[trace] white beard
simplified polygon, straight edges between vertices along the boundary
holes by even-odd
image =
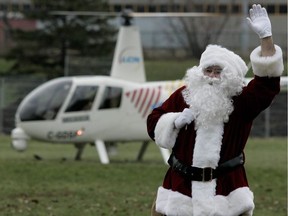
[[[239,93],[239,85],[234,88],[229,85],[229,80],[223,80],[223,77],[217,78],[212,78],[203,75],[202,68],[194,67],[188,71],[186,77],[187,88],[183,92],[183,96],[187,104],[190,105],[190,108],[194,113],[196,117],[195,122],[196,130],[200,126],[206,127],[210,125],[213,125],[229,121],[229,116],[232,112],[234,108],[231,97]],[[242,82],[241,84],[241,90],[242,88]],[[222,72],[223,74],[225,67]],[[229,86],[229,88],[226,87]]]
[[[232,74],[225,68],[221,72],[220,78],[211,78],[204,75],[201,67],[193,67],[192,69],[188,70],[185,79],[186,85],[186,89],[182,92],[185,102],[189,105],[195,116],[195,122],[196,136],[192,162],[193,166],[204,168],[205,167],[217,167],[220,159],[220,155],[224,130],[224,123],[229,121],[229,116],[232,112],[234,108],[233,105],[232,97],[242,92],[243,84],[242,78]],[[219,198],[224,202],[220,206],[217,200],[219,196],[216,196],[216,189],[217,183],[216,178],[208,182],[192,181],[191,184],[192,197],[193,215],[197,216],[210,215],[222,215],[226,213],[222,206],[229,206],[223,197]],[[219,212],[214,211],[218,208]],[[228,215],[232,215],[232,213],[228,213]]]

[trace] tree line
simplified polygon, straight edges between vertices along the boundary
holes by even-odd
[[[116,29],[108,23],[109,17],[57,15],[54,15],[50,12],[57,11],[108,11],[108,4],[104,1],[78,0],[68,1],[70,0],[60,0],[54,1],[44,0],[32,0],[34,6],[41,5],[41,7],[23,13],[25,19],[37,20],[37,29],[27,31],[19,29],[14,29],[9,26],[9,20],[4,21],[8,28],[11,39],[12,37],[13,45],[5,56],[6,60],[13,60],[14,64],[6,73],[10,75],[13,74],[40,74],[50,78],[58,77],[63,75],[66,62],[67,55],[86,57],[84,56],[95,57],[111,55],[115,45],[115,37]]]

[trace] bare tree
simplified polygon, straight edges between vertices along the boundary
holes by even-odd
[[[4,34],[3,42],[1,42],[1,48],[2,46],[1,54],[5,53],[11,44],[11,39],[12,41],[11,34],[11,30],[12,28],[9,21],[7,11],[5,10],[0,13],[0,22],[1,22],[3,26],[2,25],[3,30],[2,30]]]
[[[210,43],[217,43],[218,40],[226,24],[229,20],[231,13],[233,0],[228,3],[225,8],[225,13],[218,13],[213,5],[209,5],[209,7],[202,9],[206,12],[214,13],[215,16],[203,17],[196,17],[190,18],[184,17],[180,17],[176,19],[166,19],[169,23],[169,28],[170,33],[167,34],[170,40],[176,40],[179,45],[184,49],[189,57],[199,58],[206,47]],[[188,11],[193,12],[198,12],[195,4],[191,1],[187,1],[187,7]],[[214,1],[214,5],[218,5],[218,1]]]

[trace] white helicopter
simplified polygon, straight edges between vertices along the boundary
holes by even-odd
[[[182,85],[182,81],[146,82],[144,63],[139,31],[137,27],[132,25],[130,21],[132,17],[141,16],[148,16],[142,13],[134,13],[129,11],[121,15],[125,20],[124,25],[120,27],[116,44],[110,76],[88,76],[66,77],[56,78],[41,85],[35,89],[24,98],[17,110],[15,117],[16,127],[11,131],[12,145],[17,151],[24,151],[27,147],[27,141],[31,138],[49,142],[62,143],[73,143],[78,149],[76,159],[79,159],[85,143],[94,143],[98,152],[101,163],[106,164],[110,163],[106,147],[105,142],[128,141],[144,141],[137,158],[141,160],[150,139],[147,134],[146,129],[146,118],[151,110],[162,103],[173,91]],[[95,12],[71,12],[59,11],[53,13],[56,15],[83,15],[94,16]],[[208,13],[187,13],[183,14],[175,13],[171,13],[167,16],[208,16]],[[170,154],[168,150],[160,148],[161,153],[165,162],[166,162]],[[151,16],[163,16],[163,13],[155,13]]]
[[[184,84],[182,80],[153,82],[146,82],[144,63],[139,31],[137,27],[132,25],[130,21],[132,17],[147,16],[145,13],[134,13],[130,11],[121,16],[125,19],[124,25],[120,27],[117,40],[110,76],[88,76],[66,77],[56,78],[41,85],[35,89],[25,97],[19,106],[15,115],[16,127],[11,131],[12,145],[17,151],[24,151],[27,147],[27,141],[31,138],[49,142],[62,143],[73,143],[78,149],[75,159],[79,159],[86,143],[91,143],[95,144],[101,164],[107,164],[110,162],[105,142],[134,141],[144,141],[138,155],[138,160],[142,159],[146,148],[150,140],[146,131],[146,118],[153,108],[158,106],[175,90]],[[165,16],[214,16],[207,13],[165,13]],[[53,13],[56,15],[82,15],[94,16],[95,12],[70,12],[61,11]],[[160,148],[161,153],[165,164],[170,154],[169,150]],[[163,13],[149,13],[148,16],[163,16]],[[287,78],[285,81],[287,86]]]

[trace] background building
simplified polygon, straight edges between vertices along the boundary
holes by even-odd
[[[211,31],[211,35],[218,34],[216,38],[211,40],[211,43],[217,43],[239,52],[243,55],[248,55],[250,51],[259,41],[255,35],[247,26],[245,18],[251,5],[256,2],[253,0],[183,0],[107,0],[110,10],[114,12],[119,12],[127,8],[131,9],[136,12],[206,12],[217,13],[218,15],[212,24],[207,24],[207,30],[213,25],[214,31]],[[188,42],[183,39],[190,33],[185,32],[180,27],[181,23],[179,18],[167,18],[137,18],[133,21],[140,27],[143,46],[146,57],[175,57],[183,57],[187,56],[187,46]],[[261,0],[261,4],[267,8],[273,27],[273,37],[285,52],[285,56],[287,56],[287,0]],[[10,18],[16,20],[13,25],[17,26],[17,28],[27,28],[36,27],[36,23],[28,23],[28,21],[23,20],[17,16],[17,12],[36,10],[45,6],[41,5],[33,5],[31,0],[0,0],[0,15],[2,18],[4,13],[8,14]],[[10,36],[5,34],[5,23],[3,19],[0,22],[0,51],[4,52],[7,47],[7,37]],[[188,18],[187,22],[192,21],[196,24],[199,29],[203,22],[203,18]],[[121,22],[117,21],[116,20],[115,24],[119,26]],[[221,32],[217,31],[221,26]],[[224,25],[221,19],[225,21]]]
[[[110,8],[111,11],[120,11],[126,8],[130,8],[134,11],[143,12],[208,12],[220,14],[216,19],[222,19],[227,19],[218,39],[210,42],[221,44],[224,46],[237,51],[244,55],[249,55],[251,48],[252,50],[259,41],[255,35],[248,27],[246,23],[246,19],[249,9],[256,1],[248,0],[189,0],[109,0]],[[168,24],[177,22],[178,18],[173,19],[171,18],[139,18],[135,21],[140,27],[140,28],[145,54],[149,56],[156,53],[164,53],[173,55],[186,55],[181,50],[183,51],[183,43],[179,44],[179,35],[187,33],[175,29],[175,25]],[[287,56],[287,0],[261,0],[261,4],[267,8],[273,27],[273,36],[275,40],[282,47],[285,52],[285,56]],[[202,20],[199,18],[189,18],[192,19],[199,19],[198,26],[202,24]],[[217,25],[217,21],[212,24]],[[222,24],[220,20],[218,23]]]

